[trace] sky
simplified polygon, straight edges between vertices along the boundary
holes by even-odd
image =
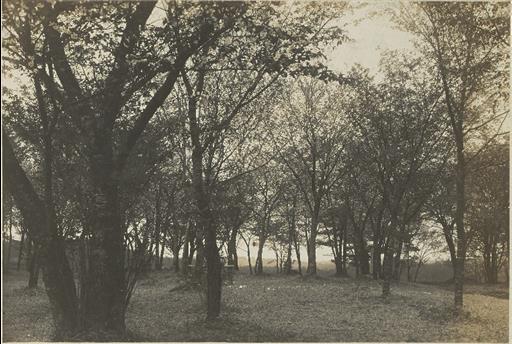
[[[353,65],[357,63],[369,69],[372,74],[377,75],[381,53],[387,50],[409,50],[414,49],[411,40],[413,35],[399,30],[395,28],[387,11],[396,7],[398,3],[396,2],[373,2],[362,4],[346,15],[340,20],[340,24],[344,26],[348,36],[352,41],[343,44],[327,54],[329,61],[328,66],[340,72],[347,72]]]

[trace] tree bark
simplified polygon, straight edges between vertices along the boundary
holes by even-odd
[[[400,281],[401,269],[401,255],[403,246],[403,242],[401,240],[398,244],[398,247],[395,253],[393,265],[393,279],[397,281]]]
[[[12,240],[13,242],[12,235],[12,226],[13,228],[12,219],[12,209],[9,216],[9,228],[8,232],[9,238],[8,243],[7,254],[5,258],[4,264],[4,268],[7,273],[10,269],[10,262],[12,246]]]
[[[36,288],[38,285],[40,266],[38,259],[38,253],[40,250],[34,244],[34,249],[32,254],[31,257],[29,265],[29,273],[28,288]]]
[[[257,257],[255,267],[255,274],[262,274],[263,272],[263,262],[262,253],[266,239],[263,235],[260,235],[260,237],[258,241],[258,246]]]
[[[308,259],[307,274],[312,275],[317,275],[316,256],[316,242],[318,226],[320,206],[319,202],[315,203],[315,207],[311,221],[311,230],[309,239],[308,252]]]
[[[22,259],[23,259],[23,253],[25,241],[25,231],[26,230],[22,229],[22,234],[19,246],[18,258],[17,263],[17,271],[20,271]]]
[[[43,278],[50,303],[54,322],[56,339],[63,339],[76,332],[79,324],[78,317],[78,308],[74,282],[70,267],[65,253],[62,239],[58,237],[57,227],[53,216],[48,216],[45,204],[39,197],[15,156],[7,135],[4,131],[2,137],[3,147],[4,185],[10,192],[23,217],[25,226],[33,241],[42,247],[38,259],[44,263]]]

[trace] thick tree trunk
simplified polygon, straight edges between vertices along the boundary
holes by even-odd
[[[43,262],[43,277],[52,312],[54,322],[56,339],[66,338],[77,330],[79,324],[74,282],[69,263],[65,254],[63,242],[57,235],[57,228],[53,216],[47,213],[48,209],[36,193],[33,187],[16,158],[7,135],[2,132],[3,146],[4,185],[10,192],[23,217],[25,226],[30,236],[34,242],[41,246],[41,253],[37,259]]]
[[[102,113],[96,119],[94,123],[94,132],[89,159],[89,175],[91,186],[92,211],[89,220],[91,231],[88,241],[88,270],[85,282],[85,298],[82,302],[84,309],[84,316],[83,323],[85,332],[99,332],[110,333],[116,336],[123,336],[125,332],[125,312],[127,296],[126,289],[125,272],[124,231],[120,208],[119,191],[120,172],[116,167],[113,156],[113,141],[112,127],[108,116]]]

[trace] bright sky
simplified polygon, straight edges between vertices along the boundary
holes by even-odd
[[[382,52],[386,50],[406,49],[409,50],[414,48],[411,42],[412,35],[394,28],[389,15],[386,11],[396,7],[398,3],[396,2],[372,2],[359,6],[342,18],[341,24],[345,26],[348,36],[353,40],[342,45],[329,54],[329,64],[331,68],[341,72],[347,72],[354,64],[358,63],[364,67],[368,68],[372,74],[377,74],[380,57]]]

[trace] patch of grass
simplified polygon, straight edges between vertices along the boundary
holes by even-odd
[[[326,275],[319,278],[303,278],[299,276],[280,276],[269,274],[257,277],[242,273],[235,274],[234,284],[224,286],[222,293],[222,312],[220,318],[212,322],[205,322],[206,309],[204,292],[191,287],[180,287],[186,280],[168,270],[148,275],[138,284],[127,312],[126,324],[131,333],[124,340],[175,342],[185,341],[198,342],[210,341],[241,342],[348,342],[362,341],[373,342],[450,342],[465,341],[503,342],[508,340],[508,300],[479,294],[465,294],[465,310],[467,315],[454,319],[450,307],[453,301],[453,292],[434,286],[404,283],[392,286],[391,296],[386,299],[381,298],[381,282],[368,279],[338,278]],[[47,298],[42,288],[30,293],[24,289],[27,275],[10,276],[4,280],[4,341],[51,341],[51,321]]]

